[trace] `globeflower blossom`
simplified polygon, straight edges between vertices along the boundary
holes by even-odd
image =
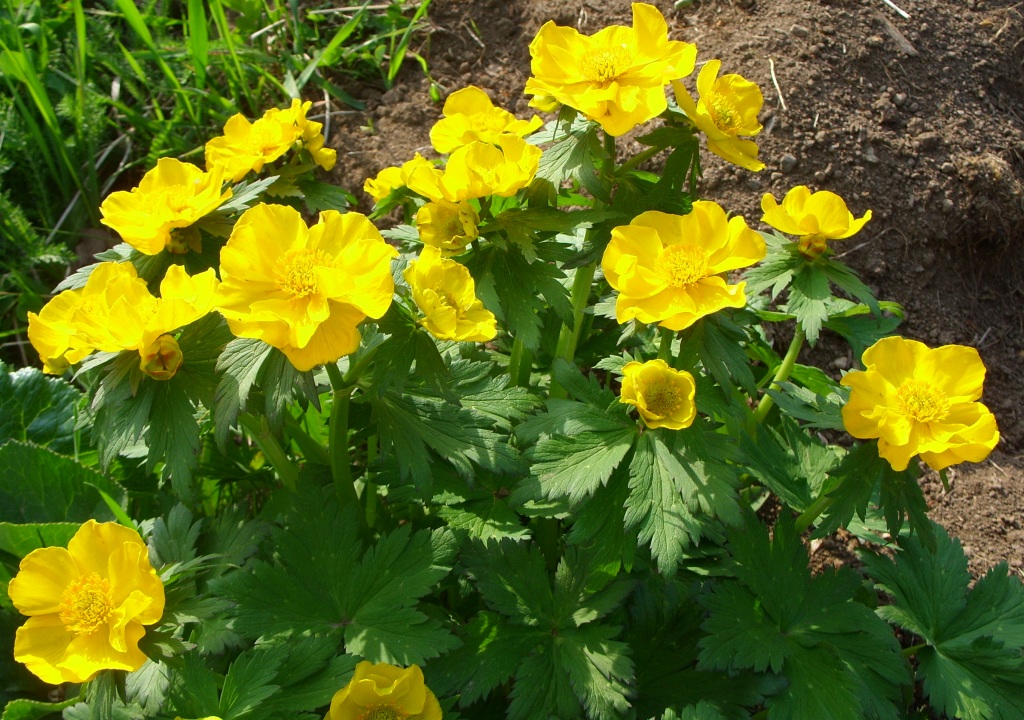
[[[356,666],[354,674],[349,683],[334,695],[326,720],[442,720],[441,707],[431,690],[425,686],[422,670],[416,664],[404,669],[384,663],[374,664],[368,661],[362,661]]]
[[[80,527],[67,547],[47,547],[32,551],[20,563],[19,571],[8,587],[8,595],[19,612],[30,618],[16,633],[14,657],[45,682],[52,684],[87,682],[103,670],[137,671],[148,659],[137,645],[145,633],[145,626],[158,622],[163,614],[165,600],[163,583],[150,564],[146,545],[135,530],[112,523],[99,523],[91,519]]]
[[[634,319],[678,331],[688,327],[701,318],[728,307],[738,308],[745,305],[744,281],[732,286],[721,275],[729,271],[752,265],[763,258],[766,252],[764,241],[738,216],[728,219],[724,210],[713,201],[696,201],[690,214],[682,216],[650,211],[638,215],[628,226],[615,227],[602,259],[604,274],[610,285],[619,292],[616,302],[616,319],[621,324]]]
[[[917,455],[935,471],[964,461],[979,462],[985,459],[998,442],[999,434],[994,415],[979,401],[986,370],[976,349],[967,346],[947,345],[932,349],[922,343],[896,336],[881,339],[863,353],[862,361],[866,370],[849,372],[841,380],[842,385],[851,388],[850,398],[842,410],[844,426],[853,437],[864,439],[878,438],[878,453],[897,471],[905,470],[913,456]]]
[[[416,153],[413,159],[408,161],[397,167],[389,167],[381,170],[375,178],[369,178],[364,181],[363,190],[377,203],[383,200],[393,191],[406,185],[413,172],[422,168],[428,171],[435,171],[435,164]]]
[[[786,234],[797,236],[800,252],[809,257],[819,257],[827,248],[827,241],[845,239],[859,232],[872,216],[870,209],[859,219],[854,217],[841,197],[829,191],[811,192],[807,186],[796,186],[787,193],[780,207],[772,194],[767,193],[763,196],[761,206],[764,213],[761,221]]]
[[[696,417],[696,406],[694,400],[696,389],[694,378],[690,373],[673,369],[664,360],[656,359],[642,363],[634,361],[624,365],[620,397],[620,402],[634,406],[646,426],[651,429],[662,428],[677,430],[689,427]]]
[[[477,211],[465,200],[455,203],[441,200],[424,204],[416,213],[416,224],[420,239],[425,245],[437,247],[446,255],[458,254],[471,242],[479,236],[478,225],[480,220]]]
[[[495,316],[485,308],[475,294],[475,284],[467,268],[453,260],[443,258],[440,249],[428,245],[423,250],[419,258],[411,263],[404,273],[404,277],[410,285],[415,303],[424,314],[420,322],[433,336],[441,340],[468,341],[484,342],[493,339],[497,333]]]
[[[468,86],[449,95],[442,110],[443,118],[433,125],[430,132],[431,143],[437,152],[446,154],[472,142],[495,143],[502,134],[511,134],[523,137],[539,129],[543,123],[539,117],[534,116],[529,120],[521,120],[502,108],[495,107],[486,92],[475,86]]]
[[[454,202],[494,195],[502,197],[510,197],[531,183],[538,169],[542,150],[515,135],[506,134],[498,137],[495,144],[476,141],[457,149],[450,155],[443,171],[435,168],[419,167],[410,174],[407,183],[410,190],[435,202],[442,201]]]
[[[644,3],[632,3],[633,27],[611,25],[590,36],[581,35],[575,28],[559,26],[550,21],[541,28],[530,46],[532,76],[527,82],[524,93],[536,96],[531,104],[546,111],[556,102],[574,108],[590,119],[598,122],[608,135],[619,136],[662,113],[668,107],[664,88],[669,82],[689,75],[695,67],[696,47],[687,42],[669,40],[667,23],[656,7]]]

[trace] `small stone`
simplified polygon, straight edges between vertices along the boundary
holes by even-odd
[[[844,355],[835,358],[832,362],[832,366],[837,369],[844,370],[849,368],[850,364],[850,359]]]
[[[915,273],[922,273],[925,271],[925,267],[922,265],[918,264],[913,269]]]
[[[745,182],[746,188],[752,191],[757,191],[761,189],[761,184],[759,180],[755,177],[749,177]]]
[[[956,169],[954,165],[950,162],[945,162],[940,166],[939,170],[944,174],[951,175],[956,173]]]
[[[468,73],[472,67],[468,61],[463,61],[459,66],[458,70],[460,74]]]
[[[953,201],[947,197],[942,200],[941,204],[941,208],[942,212],[948,214],[952,213],[955,207]]]
[[[783,177],[783,173],[776,171],[771,173],[771,182],[775,182],[779,180]]]
[[[872,164],[876,164],[880,161],[874,150],[872,146],[868,145],[863,151],[862,155],[865,161]]]
[[[916,138],[916,142],[921,150],[931,150],[937,148],[941,143],[942,139],[940,133],[932,131],[920,133]]]
[[[907,101],[908,97],[906,93],[896,93],[892,98],[891,102],[896,106],[901,108]]]
[[[790,173],[795,169],[798,163],[798,159],[794,155],[787,153],[782,156],[780,163],[780,168],[783,173]]]
[[[826,174],[822,171],[816,171],[813,176],[815,181],[819,186],[825,183],[828,178]]]
[[[401,84],[397,84],[381,96],[381,102],[384,104],[392,104],[401,100],[403,95],[403,90]]]
[[[806,27],[796,24],[794,24],[790,29],[790,33],[795,37],[801,38],[805,38],[809,36],[810,32]]]

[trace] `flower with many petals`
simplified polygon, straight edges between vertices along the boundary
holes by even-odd
[[[619,292],[616,302],[616,318],[620,324],[636,319],[644,323],[658,323],[663,327],[677,331],[690,326],[700,318],[727,307],[739,308],[746,304],[743,282],[730,286],[720,274],[754,264],[765,256],[766,248],[760,236],[748,227],[742,217],[736,216],[728,219],[724,210],[713,201],[697,201],[688,215],[678,216],[655,211],[643,212],[628,225],[615,228],[601,261],[605,276],[611,286]]]
[[[601,125],[608,135],[619,136],[662,113],[668,107],[664,88],[670,81],[689,75],[695,67],[696,47],[690,43],[669,40],[667,23],[656,7],[644,3],[632,3],[633,27],[610,25],[592,36],[581,35],[575,28],[559,26],[550,21],[542,27],[530,45],[532,77],[528,80],[524,92],[537,98],[531,103],[549,109],[554,101],[570,106]]]
[[[444,170],[421,167],[412,172],[407,183],[409,189],[435,202],[442,200],[455,203],[464,200],[494,195],[508,198],[531,183],[537,171],[542,151],[516,135],[506,134],[498,137],[495,144],[476,141],[459,148],[450,155]]]
[[[137,187],[131,190],[111,193],[100,206],[101,222],[116,231],[125,242],[144,254],[155,255],[166,249],[172,252],[184,253],[191,247],[195,248],[198,234],[186,234],[185,229],[217,208],[231,197],[231,189],[221,190],[224,179],[223,168],[215,168],[209,172],[203,172],[200,168],[173,158],[160,158],[155,168],[146,173]]]
[[[680,81],[673,81],[672,85],[680,108],[706,137],[709,150],[729,162],[752,171],[762,170],[765,166],[758,158],[759,149],[755,142],[741,137],[758,135],[762,128],[758,116],[763,105],[763,96],[757,85],[736,74],[729,74],[718,77],[722,61],[715,59],[707,62],[701,69],[696,82],[699,100],[695,101]]]
[[[236,336],[259,339],[283,351],[295,367],[304,371],[355,352],[361,337],[356,327],[367,317],[381,318],[391,304],[394,286],[390,268],[392,259],[397,253],[363,214],[323,211],[315,225],[308,228],[298,211],[288,206],[260,204],[246,211],[235,224],[231,236],[221,252],[221,283],[215,303]]]
[[[450,259],[443,258],[440,249],[428,245],[423,250],[419,258],[411,263],[403,274],[411,288],[414,301],[425,316],[419,321],[432,335],[441,340],[470,341],[487,341],[493,339],[497,333],[495,316],[476,298],[474,281],[466,267]]]
[[[471,242],[479,236],[478,230],[479,216],[476,210],[465,200],[455,203],[441,200],[424,204],[416,213],[416,223],[420,239],[425,245],[437,247],[446,255],[458,254]]]
[[[539,117],[534,116],[529,120],[521,120],[502,108],[495,107],[487,94],[477,86],[469,86],[453,93],[448,97],[442,110],[444,117],[431,128],[430,135],[431,143],[437,152],[446,154],[475,141],[495,143],[501,134],[511,134],[523,137],[539,129],[543,123]]]
[[[390,193],[399,188],[406,186],[411,175],[418,169],[424,169],[428,171],[435,171],[435,165],[430,161],[424,158],[417,152],[412,159],[397,167],[389,167],[381,170],[375,178],[369,178],[364,181],[363,190],[377,203],[386,198]]]
[[[656,359],[642,363],[635,361],[627,363],[623,368],[620,402],[636,407],[644,424],[651,429],[662,427],[673,430],[688,428],[696,418],[696,406],[694,400],[696,389],[694,378],[690,373],[673,369],[664,360]]]
[[[841,197],[828,191],[811,192],[807,186],[796,186],[787,193],[781,206],[769,192],[762,197],[763,222],[786,234],[797,236],[800,250],[809,257],[817,257],[825,251],[828,241],[848,238],[860,231],[873,215],[869,209],[860,219],[854,217]]]
[[[425,685],[422,671],[416,664],[404,669],[384,663],[375,664],[362,660],[356,667],[353,677],[348,684],[334,695],[326,720],[442,720],[441,708],[434,694]]]
[[[145,633],[145,626],[158,622],[163,613],[165,599],[162,581],[150,565],[147,547],[135,530],[113,523],[98,523],[90,519],[79,528],[67,547],[46,547],[32,551],[21,561],[19,571],[8,587],[8,595],[18,611],[30,618],[16,633],[14,657],[45,682],[52,684],[86,682],[105,669],[136,671],[148,660],[137,644]]]
[[[882,339],[866,350],[861,358],[866,370],[849,372],[841,379],[841,384],[851,388],[850,398],[842,409],[844,426],[852,436],[862,439],[878,438],[878,451],[898,472],[906,469],[912,456],[917,455],[933,469],[938,470],[966,461],[979,462],[985,459],[998,442],[999,434],[994,415],[979,401],[986,370],[976,349],[967,346],[949,345],[932,349],[922,343],[896,336]]]

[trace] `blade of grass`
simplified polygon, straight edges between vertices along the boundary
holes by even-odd
[[[340,58],[342,45],[358,28],[371,1],[367,0],[354,16],[347,21],[335,34],[321,55],[318,66],[333,66]]]
[[[221,0],[209,0],[209,6],[219,38],[226,44],[231,64],[224,63],[222,68],[228,76],[232,78],[233,95],[237,98],[240,93],[245,98],[248,110],[255,111],[257,108],[248,86],[235,44],[235,38],[231,26],[228,21]]]
[[[418,22],[424,15],[431,4],[431,0],[423,0],[417,9],[398,44],[396,50],[393,46],[389,62],[386,80],[386,85],[389,89],[393,83],[395,78],[400,70],[411,39],[412,34]]]
[[[187,12],[189,16],[187,20],[189,48],[195,70],[197,87],[203,89],[206,83],[208,61],[209,57],[208,34],[208,23],[203,0],[188,0]]]

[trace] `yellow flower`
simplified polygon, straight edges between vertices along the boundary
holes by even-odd
[[[75,534],[67,547],[48,547],[34,550],[21,561],[19,571],[8,587],[8,595],[18,611],[29,618],[16,634],[14,657],[45,682],[52,684],[86,682],[104,669],[135,671],[148,659],[137,645],[145,633],[144,626],[158,622],[164,610],[164,587],[150,564],[146,545],[135,530],[112,523],[98,523],[89,519]]]
[[[425,245],[437,247],[446,255],[458,254],[471,242],[479,236],[478,230],[479,216],[476,210],[466,201],[454,203],[443,200],[428,202],[417,211],[416,221],[420,239]]]
[[[748,228],[742,217],[737,216],[727,219],[725,211],[713,201],[696,201],[689,215],[680,216],[654,211],[643,212],[628,225],[615,228],[602,260],[605,277],[613,288],[620,292],[616,302],[616,318],[620,324],[636,319],[644,323],[658,323],[663,327],[678,331],[690,326],[700,318],[727,307],[741,308],[745,303],[744,282],[730,286],[719,274],[754,264],[765,256],[765,244],[758,234]]]
[[[318,223],[308,228],[298,212],[287,206],[260,204],[246,211],[235,224],[231,236],[221,252],[221,281],[216,301],[217,309],[227,318],[230,329],[237,337],[256,338],[283,351],[295,367],[304,371],[355,352],[361,339],[356,326],[367,317],[380,318],[391,304],[394,287],[390,269],[391,259],[397,255],[366,217],[357,213],[321,212]]]
[[[696,103],[680,81],[674,81],[672,85],[680,108],[707,138],[708,149],[729,162],[752,171],[762,170],[765,166],[758,158],[758,145],[754,142],[739,137],[757,135],[762,129],[758,116],[763,104],[763,96],[757,85],[736,74],[728,74],[717,78],[722,62],[716,59],[708,61],[702,68],[696,83],[700,100]]]
[[[690,373],[673,369],[663,360],[657,359],[642,363],[634,361],[623,366],[623,376],[619,402],[635,406],[645,425],[652,429],[661,427],[677,430],[689,427],[696,416],[696,406],[694,400],[696,388],[694,378]]]
[[[431,128],[430,137],[434,149],[440,153],[450,153],[460,147],[476,141],[495,143],[500,135],[508,133],[523,137],[539,129],[543,123],[539,117],[534,116],[529,120],[520,120],[504,109],[495,107],[487,94],[477,86],[469,86],[453,93],[447,98],[442,112],[444,117]]]
[[[425,685],[422,671],[416,664],[404,669],[383,663],[375,664],[363,660],[357,665],[351,681],[334,695],[326,720],[442,720],[442,712],[436,697]]]
[[[195,244],[191,238],[175,237],[179,229],[186,228],[214,210],[231,197],[231,189],[220,192],[225,177],[223,169],[215,168],[206,174],[196,166],[171,158],[161,158],[155,168],[146,173],[138,186],[130,191],[119,191],[110,194],[100,206],[101,222],[116,231],[125,242],[144,254],[155,255],[166,249],[175,252],[187,252],[186,244]]]
[[[443,258],[440,249],[426,245],[418,259],[411,263],[403,275],[412,288],[413,299],[425,316],[419,321],[432,335],[441,340],[470,341],[487,341],[493,339],[497,333],[495,316],[485,308],[475,295],[475,284],[468,270],[453,260]]]
[[[444,170],[422,167],[415,169],[408,178],[407,185],[413,191],[435,202],[443,200],[454,202],[493,195],[508,197],[530,184],[537,171],[542,151],[516,135],[506,134],[498,137],[495,144],[480,142],[474,142],[459,148],[450,155]]]
[[[381,170],[375,178],[369,178],[364,181],[363,190],[377,203],[384,199],[393,191],[406,185],[412,173],[418,169],[423,168],[432,172],[435,168],[433,163],[416,153],[413,159],[408,161],[399,167],[391,167]]]
[[[298,142],[309,150],[315,163],[328,171],[335,165],[336,151],[323,148],[324,139],[321,133],[322,124],[307,120],[305,115],[312,103],[293,99],[289,109],[273,108],[265,112],[263,117],[251,123],[241,114],[233,115],[224,126],[224,134],[207,142],[205,152],[207,168],[223,167],[227,177],[236,183],[250,171],[261,172],[265,164],[276,161]]]
[[[780,207],[772,194],[767,193],[762,197],[763,222],[784,233],[797,236],[801,252],[810,257],[818,257],[827,247],[826,241],[844,239],[856,234],[873,217],[870,209],[858,220],[851,214],[842,198],[830,191],[819,191],[812,194],[807,186],[796,186],[787,193]]]
[[[530,46],[532,76],[527,82],[524,94],[539,96],[530,104],[550,108],[553,100],[576,109],[590,119],[597,121],[609,135],[619,136],[667,109],[665,86],[671,81],[688,75],[694,70],[697,48],[691,43],[669,40],[667,23],[659,11],[650,4],[632,3],[633,27],[610,25],[592,36],[584,36],[573,28],[559,26],[550,21],[542,27]]]
[[[842,410],[844,425],[852,436],[862,439],[878,438],[878,453],[898,471],[906,470],[911,457],[920,454],[922,460],[936,471],[964,461],[980,462],[985,459],[998,442],[999,434],[994,415],[979,401],[986,370],[976,350],[967,346],[949,345],[931,349],[922,343],[896,336],[882,339],[865,351],[862,360],[866,370],[847,373],[840,382],[851,389],[850,398]]]

